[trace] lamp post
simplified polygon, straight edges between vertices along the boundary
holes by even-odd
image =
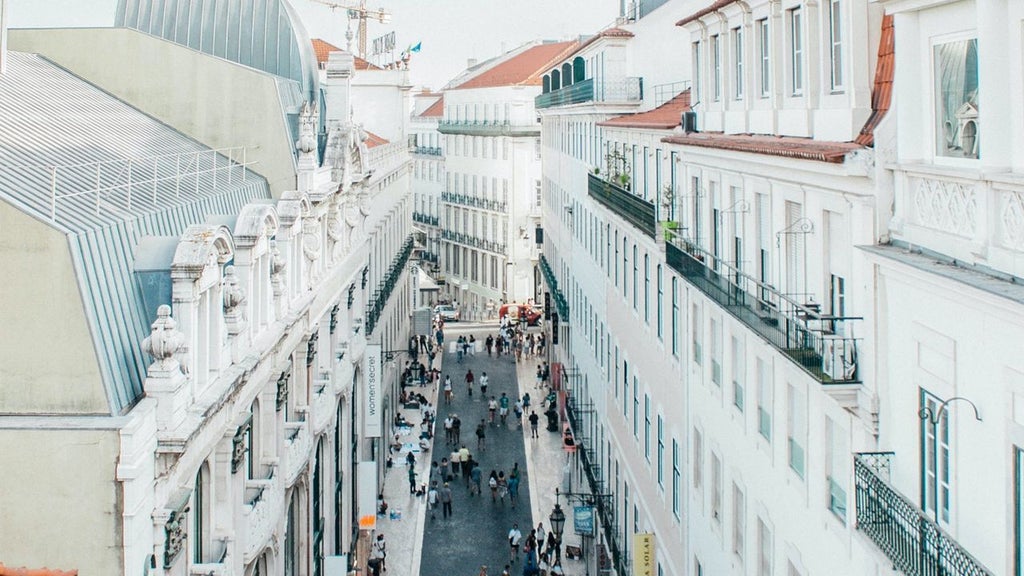
[[[561,567],[561,545],[564,526],[566,518],[564,513],[560,506],[559,499],[559,493],[556,489],[556,503],[554,508],[549,517],[549,522],[551,529],[555,536],[556,542],[556,557],[553,566]]]
[[[919,409],[918,416],[922,421],[926,421],[932,426],[932,444],[931,448],[933,461],[935,462],[935,470],[932,495],[934,506],[934,519],[936,524],[940,524],[940,510],[939,487],[940,482],[939,445],[939,424],[946,415],[949,404],[955,401],[962,401],[967,403],[973,408],[976,420],[980,422],[982,421],[978,407],[970,400],[964,397],[952,397],[940,403],[934,411],[927,403]]]

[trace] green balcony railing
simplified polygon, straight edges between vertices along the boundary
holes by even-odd
[[[438,131],[443,134],[456,134],[482,136],[507,136],[511,137],[522,136],[534,136],[540,133],[540,123],[520,124],[513,124],[507,121],[469,120],[453,120],[449,119],[439,122]]]
[[[822,384],[859,384],[857,346],[857,340],[846,334],[852,334],[852,327],[861,318],[836,316],[820,313],[816,304],[800,304],[788,296],[742,272],[732,264],[705,251],[693,243],[680,237],[670,230],[666,230],[666,263],[692,284],[780,351]]]
[[[856,527],[870,538],[891,561],[894,568],[908,576],[991,576],[991,572],[925,514],[892,486],[887,478],[893,452],[879,453],[857,453],[854,457],[856,504]]]
[[[540,267],[545,280],[551,291],[552,297],[558,310],[560,316],[563,322],[568,322],[569,318],[569,307],[568,302],[561,290],[559,289],[557,280],[545,256],[541,253],[539,261]]]
[[[378,285],[367,307],[366,314],[366,333],[368,336],[372,332],[397,284],[400,277],[411,255],[413,247],[413,240],[410,235],[403,244],[402,248],[393,260],[384,279]]]
[[[604,80],[595,82],[592,78],[583,80],[564,87],[541,94],[535,97],[535,108],[540,109],[557,106],[564,106],[589,102],[616,103],[640,103],[644,98],[643,79],[638,77],[628,77],[616,80]]]
[[[434,156],[443,156],[442,148],[438,147],[415,146],[412,150],[412,153],[416,154]]]
[[[414,212],[413,217],[414,222],[425,224],[433,226],[438,226],[438,217],[429,215],[424,213]]]
[[[446,191],[442,191],[441,196],[442,202],[467,206],[487,210],[498,212],[507,212],[507,202],[471,195]]]
[[[488,251],[502,255],[506,254],[506,244],[496,241],[488,240],[465,233],[448,230],[441,230],[441,238],[448,241]]]
[[[589,195],[650,237],[655,237],[657,225],[655,205],[629,192],[615,184],[602,179],[596,175],[588,174],[588,187]]]

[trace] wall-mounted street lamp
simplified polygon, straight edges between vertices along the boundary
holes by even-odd
[[[939,426],[947,412],[949,405],[956,401],[965,402],[971,406],[977,421],[982,421],[979,409],[972,401],[964,397],[957,396],[944,400],[934,410],[927,404],[919,409],[918,415],[921,420],[929,423],[932,428],[932,444],[930,448],[932,452],[932,457],[935,461],[935,469],[932,497],[934,501],[934,519],[936,524],[940,524],[940,504],[939,493],[940,483],[939,462]],[[927,509],[927,502],[923,508]]]

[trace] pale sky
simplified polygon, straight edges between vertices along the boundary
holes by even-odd
[[[422,51],[413,55],[410,76],[415,85],[437,89],[465,68],[468,58],[484,60],[533,39],[563,40],[591,34],[612,23],[617,14],[619,0],[367,0],[367,9],[384,8],[392,13],[391,24],[381,24],[371,20],[368,27],[369,49],[373,38],[395,30],[398,52],[413,44],[422,42]],[[7,0],[11,27],[84,27],[112,25],[117,0]],[[311,37],[320,37],[344,49],[346,22],[343,11],[336,12],[311,0],[290,0],[302,17]],[[359,0],[336,0],[356,4]]]

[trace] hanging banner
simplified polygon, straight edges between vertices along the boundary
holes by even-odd
[[[380,438],[382,434],[382,390],[381,381],[382,377],[381,368],[381,346],[377,344],[368,344],[365,349],[363,367],[363,377],[365,384],[363,419],[364,438]]]
[[[635,533],[633,536],[633,556],[632,560],[633,570],[633,576],[655,576],[655,568],[656,562],[655,558],[654,533]]]
[[[366,461],[357,463],[357,507],[359,530],[375,530],[377,514],[377,463],[373,461]]]

